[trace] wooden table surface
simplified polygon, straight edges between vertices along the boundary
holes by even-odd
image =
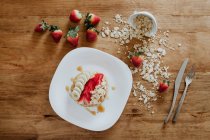
[[[94,139],[101,138],[106,140],[115,138],[124,139],[180,139],[201,140],[210,138],[210,54],[210,0],[161,0],[157,1],[153,0],[108,0],[104,1],[94,0],[89,1],[47,0],[38,0],[34,1],[24,0],[1,0],[0,17],[0,139]],[[187,70],[191,64],[195,63],[196,67],[196,77],[189,88],[188,95],[185,101],[177,123],[172,125],[171,120],[166,127],[163,127],[163,119],[166,115],[170,106],[173,94],[173,87],[171,86],[168,92],[162,100],[158,100],[154,105],[157,111],[152,115],[142,108],[135,104],[137,99],[130,95],[128,102],[118,122],[110,129],[103,132],[94,132],[79,128],[61,119],[52,109],[49,103],[48,94],[49,86],[53,75],[57,66],[65,54],[72,50],[63,38],[58,44],[54,43],[48,32],[42,34],[34,33],[33,29],[37,23],[44,19],[50,23],[59,25],[65,33],[70,26],[68,18],[69,12],[73,9],[78,9],[85,13],[89,11],[101,16],[103,22],[107,20],[110,22],[115,14],[129,15],[135,10],[147,10],[154,14],[157,18],[159,29],[164,30],[170,30],[170,41],[174,44],[181,43],[182,47],[174,51],[168,50],[168,54],[164,59],[164,63],[170,66],[170,71],[173,75],[172,79],[174,79],[184,58],[189,57],[190,61]],[[83,35],[80,39],[79,46],[86,46],[102,50],[118,57],[127,63],[129,62],[124,56],[116,53],[117,45],[108,39],[99,37],[96,43],[87,43]],[[180,93],[182,93],[184,88],[184,80],[180,88]],[[79,33],[84,34],[83,28]],[[102,22],[98,27],[102,27]],[[178,99],[180,98],[181,94],[179,94]]]

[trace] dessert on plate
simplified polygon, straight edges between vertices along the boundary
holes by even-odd
[[[73,82],[72,87],[71,85],[70,95],[72,98],[74,100],[84,107],[91,107],[100,105],[105,99],[107,95],[108,89],[107,81],[104,75],[105,74],[94,72],[96,73],[93,73],[88,71],[84,71],[80,73],[72,80]]]

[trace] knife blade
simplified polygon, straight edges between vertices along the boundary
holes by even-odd
[[[179,71],[175,81],[175,89],[179,89],[183,75],[184,73],[189,59],[187,58],[186,58],[183,63]]]
[[[179,71],[175,81],[175,85],[173,99],[170,110],[167,117],[165,118],[164,123],[166,124],[168,121],[173,111],[175,104],[178,93],[178,92],[181,82],[183,76],[187,65],[189,59],[187,57],[182,64],[182,65]]]

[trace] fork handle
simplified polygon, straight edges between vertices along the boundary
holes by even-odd
[[[175,112],[175,114],[172,121],[174,123],[176,123],[176,121],[182,106],[187,93],[188,85],[188,83],[185,87],[183,94],[180,100],[177,108]]]

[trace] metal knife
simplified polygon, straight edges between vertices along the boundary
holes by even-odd
[[[178,93],[179,88],[181,83],[182,78],[186,68],[188,62],[188,58],[186,58],[183,63],[179,71],[175,81],[175,87],[174,92],[173,99],[169,113],[167,117],[165,118],[164,123],[166,124],[168,121],[173,111],[175,104]]]

